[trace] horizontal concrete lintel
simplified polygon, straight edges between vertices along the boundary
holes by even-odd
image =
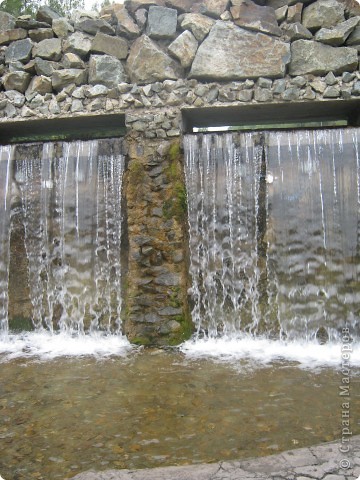
[[[309,123],[334,122],[341,120],[345,120],[349,126],[360,126],[360,99],[353,99],[351,100],[340,100],[313,102],[297,102],[262,104],[256,104],[240,106],[219,106],[200,108],[187,108],[182,110],[184,129],[186,133],[192,133],[194,128],[222,127],[223,126],[237,126],[244,127],[250,130],[257,125],[267,125],[272,129],[277,129],[276,125],[283,124]]]
[[[61,140],[75,140],[80,139],[85,140],[123,136],[125,132],[125,114],[113,114],[111,115],[99,115],[83,116],[48,119],[35,119],[37,120],[26,119],[19,121],[14,121],[0,122],[0,145],[16,143]]]

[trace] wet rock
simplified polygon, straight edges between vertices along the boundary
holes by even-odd
[[[317,0],[316,2],[306,7],[303,12],[302,21],[303,25],[312,32],[320,29],[321,28],[329,28],[345,20],[344,13],[345,10],[343,4],[342,4],[336,0]]]
[[[289,73],[294,76],[307,74],[324,75],[332,70],[335,74],[340,74],[345,71],[354,71],[358,65],[358,55],[356,49],[348,47],[334,47],[317,42],[308,40],[297,40],[291,44],[291,61],[289,67]]]
[[[30,74],[23,71],[16,71],[8,73],[3,76],[3,83],[5,90],[15,90],[19,92],[24,93],[29,85],[31,78]]]
[[[281,30],[278,25],[274,8],[264,6],[260,6],[250,0],[244,0],[241,4],[230,8],[234,23],[241,27],[277,36],[281,36]]]
[[[140,35],[140,30],[128,12],[124,5],[115,5],[113,9],[113,16],[115,20],[116,20],[118,24],[116,30],[116,34],[121,36],[125,36],[126,38],[133,39]]]
[[[26,39],[28,35],[26,30],[22,29],[11,29],[13,30],[0,31],[0,45],[8,45],[9,43],[24,39]]]
[[[129,50],[128,43],[124,38],[120,37],[115,37],[107,35],[103,33],[98,32],[92,42],[91,51],[98,53],[103,53],[114,57],[120,60],[122,59],[126,59]]]
[[[109,55],[91,55],[89,63],[89,83],[92,85],[100,84],[110,88],[116,87],[120,82],[126,82],[127,76],[121,61]]]
[[[31,57],[31,53],[32,51],[33,45],[32,41],[28,38],[16,41],[11,44],[7,49],[5,53],[5,63],[9,63],[19,61],[25,63],[29,61]]]
[[[60,15],[49,7],[47,6],[40,6],[40,7],[37,12],[36,16],[36,20],[40,22],[44,22],[49,24],[51,25],[53,21],[54,20],[60,18]]]
[[[196,52],[198,47],[198,43],[196,39],[190,31],[186,30],[180,35],[169,45],[168,49],[171,54],[181,63],[182,67],[186,68],[190,67],[195,57]]]
[[[215,21],[203,15],[195,13],[188,13],[190,14],[185,14],[183,20],[181,21],[181,25],[182,29],[186,30],[190,30],[195,37],[198,41],[202,41],[208,34],[215,23]]]
[[[177,10],[171,8],[156,6],[151,6],[149,9],[146,33],[150,38],[159,39],[173,39],[176,33],[177,23]]]
[[[69,34],[74,32],[74,28],[69,22],[66,18],[57,18],[53,20],[52,24],[52,28],[55,34],[58,38],[63,38],[68,36]]]
[[[85,70],[77,69],[64,69],[53,72],[52,77],[51,76],[53,89],[56,91],[59,91],[71,84],[79,85],[87,83],[87,75]]]
[[[131,48],[127,63],[128,70],[132,81],[134,83],[146,84],[167,79],[177,79],[181,77],[180,66],[155,44],[150,38],[144,35],[135,41]],[[149,58],[151,58],[151,62],[149,62]]]
[[[109,23],[104,20],[99,18],[97,19],[92,19],[86,18],[81,20],[75,24],[75,30],[79,30],[83,32],[91,35],[95,35],[99,32],[109,35],[115,35],[115,31],[113,27]]]
[[[329,29],[325,28],[320,29],[315,35],[315,40],[327,44],[334,46],[339,46],[344,44],[346,40],[349,36],[354,30],[357,26],[360,20],[360,17],[353,17],[348,20],[337,25]]]
[[[75,32],[66,39],[64,41],[63,45],[63,49],[64,53],[70,52],[79,55],[83,60],[88,56],[91,49],[92,42],[92,38],[85,34],[81,32]]]
[[[16,18],[12,15],[6,12],[0,11],[0,32],[5,32],[3,31],[15,29],[16,22]]]
[[[62,54],[62,45],[61,40],[56,38],[48,39],[42,41],[37,44],[35,44],[32,53],[34,57],[39,57],[46,60],[55,61],[60,61]]]
[[[43,40],[50,39],[54,37],[54,34],[52,29],[48,28],[44,28],[40,29],[30,30],[28,31],[30,39],[34,42],[40,42]]]
[[[191,68],[190,77],[204,80],[209,79],[224,81],[225,80],[237,80],[264,76],[271,78],[284,77],[286,66],[290,59],[290,48],[288,44],[265,34],[250,32],[227,22],[217,21],[209,35],[199,47]]]

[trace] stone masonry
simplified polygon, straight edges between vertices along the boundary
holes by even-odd
[[[127,275],[124,291],[124,329],[130,340],[140,344],[176,344],[190,335],[191,327],[187,295],[186,198],[183,176],[182,141],[183,128],[181,111],[185,108],[219,107],[253,105],[300,103],[310,105],[316,102],[356,100],[360,97],[359,53],[360,49],[360,5],[354,0],[126,0],[124,5],[114,4],[97,13],[76,11],[69,20],[46,7],[40,7],[35,19],[25,16],[17,18],[0,11],[0,127],[11,122],[24,122],[24,129],[32,120],[76,117],[80,121],[85,116],[125,114],[127,167],[124,184],[124,197],[127,208]]]

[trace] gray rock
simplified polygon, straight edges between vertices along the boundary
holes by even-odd
[[[45,95],[47,93],[51,93],[52,91],[52,85],[51,78],[43,76],[34,76],[31,80],[29,85],[26,91],[26,95],[28,96],[34,94],[32,93],[37,93],[41,95]]]
[[[353,87],[352,91],[352,95],[356,96],[360,96],[360,81],[358,81],[360,80],[356,81]]]
[[[127,78],[124,68],[120,60],[108,55],[91,55],[89,63],[89,83],[92,85],[100,84],[110,88],[116,87],[119,83],[126,82]]]
[[[286,24],[286,23],[281,26],[282,32],[283,30],[284,35],[290,39],[290,41],[293,41],[301,39],[311,39],[313,36],[311,32],[300,23],[294,23]]]
[[[60,61],[62,54],[62,43],[60,39],[56,38],[47,39],[40,42],[34,45],[32,53],[33,57],[39,57],[46,60],[55,61]]]
[[[304,9],[302,18],[302,22],[305,27],[311,31],[315,31],[321,28],[329,28],[345,20],[344,13],[345,10],[343,5],[336,0],[317,0],[316,2],[308,6]]]
[[[297,77],[292,78],[290,82],[291,84],[301,88],[305,86],[307,82],[306,78],[305,78],[301,76],[297,76]]]
[[[17,29],[13,29],[4,31],[0,31],[0,45],[7,45],[12,42],[14,42],[18,40],[26,39],[28,35],[27,36],[27,31],[24,29],[19,29],[21,28]]]
[[[24,93],[29,85],[31,78],[31,74],[21,71],[17,71],[13,72],[9,72],[3,76],[3,83],[5,90],[15,90],[19,92]]]
[[[228,0],[204,0],[200,3],[199,8],[199,13],[218,19],[226,10],[228,5]]]
[[[285,5],[281,7],[276,9],[275,12],[276,18],[279,23],[284,22],[287,16],[288,6],[289,5]]]
[[[124,5],[116,4],[113,9],[113,15],[116,20],[118,24],[116,30],[116,34],[121,36],[125,36],[126,38],[133,39],[140,35],[140,30],[138,26],[129,14],[127,10]]]
[[[3,32],[7,30],[11,30],[15,28],[16,20],[14,16],[6,12],[0,11],[0,32]]]
[[[49,61],[39,58],[35,58],[34,60],[35,70],[37,75],[42,75],[47,77],[51,77],[54,72],[54,71],[59,70],[63,68],[63,66],[62,66],[56,62]]]
[[[278,80],[274,80],[273,87],[273,93],[276,94],[280,94],[284,92],[286,88],[286,80],[284,79],[276,79]]]
[[[342,76],[342,80],[344,83],[348,83],[352,81],[356,76],[356,74],[354,73],[347,72],[343,72]]]
[[[28,62],[30,60],[32,51],[33,45],[32,41],[28,38],[16,41],[12,43],[7,49],[5,53],[5,63],[9,63],[17,61],[24,63]]]
[[[53,89],[56,91],[61,91],[65,87],[71,84],[80,85],[87,83],[87,75],[85,70],[79,69],[64,69],[53,72],[52,77],[51,76]]]
[[[291,61],[289,67],[289,73],[294,76],[307,74],[324,75],[332,70],[335,74],[340,74],[345,71],[354,71],[358,65],[358,55],[356,49],[348,47],[334,47],[313,41],[305,40],[297,40],[291,44]]]
[[[45,22],[51,25],[54,20],[54,19],[58,19],[60,16],[58,13],[47,6],[40,6],[40,7],[37,12],[36,16],[36,20],[41,22]]]
[[[254,95],[254,99],[258,102],[268,102],[272,100],[273,96],[272,91],[269,89],[265,88],[261,88],[257,86],[255,88]]]
[[[124,38],[118,37],[113,37],[100,32],[98,32],[92,42],[91,51],[97,53],[103,53],[114,57],[120,60],[122,59],[126,59],[129,50],[128,43]]]
[[[325,90],[323,94],[323,97],[326,98],[336,98],[340,97],[340,88],[336,86],[328,86]]]
[[[16,107],[22,107],[25,103],[26,99],[24,95],[21,93],[15,90],[9,90],[5,92],[5,97]]]
[[[350,35],[346,42],[346,45],[350,46],[355,45],[360,45],[360,26],[359,26],[354,29],[354,30]]]
[[[64,53],[70,52],[79,55],[83,59],[88,56],[91,49],[92,42],[92,38],[88,35],[81,32],[75,32],[66,39],[63,44],[63,49]]]
[[[50,39],[54,37],[53,29],[49,28],[40,28],[42,29],[29,30],[29,35],[30,39],[34,42],[40,42],[43,40]]]
[[[127,66],[129,74],[133,83],[145,84],[160,81],[167,79],[172,79],[176,80],[182,76],[179,65],[165,53],[161,50],[159,46],[153,42],[150,38],[144,35],[135,41],[130,50],[130,53],[127,62]],[[149,58],[151,58],[151,62],[149,62]]]
[[[55,34],[58,38],[64,38],[68,36],[69,34],[74,32],[74,28],[69,22],[66,18],[57,18],[53,20],[52,24],[52,28]]]
[[[302,16],[303,4],[301,3],[297,3],[294,5],[292,5],[288,7],[287,18],[287,22],[292,23],[294,23],[301,22]]]
[[[198,47],[198,43],[196,39],[190,31],[186,30],[180,35],[169,45],[168,49],[171,54],[181,63],[182,67],[186,68],[190,67],[195,57],[196,52]]]
[[[267,35],[248,31],[227,22],[217,21],[209,35],[199,47],[191,68],[190,77],[205,80],[236,80],[263,77],[271,78],[284,77],[286,66],[290,59],[290,46],[286,43]]]
[[[164,307],[158,310],[159,315],[162,316],[182,315],[182,309],[180,308],[176,308],[169,306],[168,307]]]
[[[360,17],[353,17],[348,20],[337,25],[329,29],[325,28],[320,29],[315,35],[315,40],[334,46],[339,46],[344,44],[346,40],[349,36],[354,30],[357,26],[360,20]]]
[[[115,31],[113,27],[109,23],[104,20],[99,18],[97,19],[92,19],[86,18],[81,20],[75,24],[75,30],[79,30],[83,32],[91,35],[95,35],[99,32],[109,35],[115,35]]]
[[[62,64],[64,68],[70,68],[81,69],[85,68],[85,64],[81,58],[77,55],[73,53],[66,53],[65,55],[64,53],[62,60]]]
[[[15,24],[17,28],[23,28],[27,30],[42,28],[48,28],[52,25],[46,22],[40,22],[33,19],[29,16],[29,17],[25,15],[23,16],[18,17]]]
[[[57,115],[58,114],[62,111],[61,110],[56,99],[52,99],[49,104],[49,113],[53,115]]]
[[[248,29],[262,32],[277,36],[281,36],[281,30],[278,25],[276,17],[275,11],[272,7],[260,6],[250,0],[245,0],[241,4],[230,8],[234,23],[237,25]]]
[[[272,83],[273,83],[271,79],[260,77],[257,82],[257,85],[262,88],[265,88],[270,89],[272,87]]]
[[[135,17],[137,25],[139,26],[142,31],[145,27],[147,21],[148,13],[146,9],[140,8],[142,9],[138,9],[135,13]]]
[[[295,101],[299,100],[300,94],[300,89],[297,87],[291,87],[287,89],[281,94],[281,98],[286,101]]]
[[[155,284],[165,286],[176,286],[180,284],[180,278],[179,274],[171,273],[164,273],[155,278]]]
[[[215,21],[203,15],[195,13],[188,13],[190,14],[185,14],[183,20],[181,21],[181,25],[182,29],[191,31],[197,40],[201,42],[208,34],[215,23]]]
[[[158,6],[150,6],[148,16],[146,33],[150,38],[159,39],[173,39],[176,33],[177,23],[177,10],[170,8]]]
[[[330,86],[334,85],[339,82],[338,81],[333,72],[330,72],[325,76],[324,80],[326,84],[326,85]]]

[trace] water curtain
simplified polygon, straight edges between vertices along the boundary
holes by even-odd
[[[34,329],[59,330],[78,333],[100,329],[114,332],[120,328],[121,296],[121,230],[122,226],[121,189],[124,161],[119,140],[82,142],[34,144],[14,147],[2,147],[0,154],[1,184],[1,225],[0,230],[1,252],[1,329],[5,331],[12,322],[7,320],[8,297],[8,284],[11,231],[23,231],[22,240],[26,254],[27,266],[27,285],[31,306],[31,316]]]
[[[238,338],[245,334],[310,341],[316,338],[321,342],[337,339],[343,325],[350,325],[355,336],[360,334],[360,169],[358,129],[327,129],[253,133],[195,134],[185,136],[185,170],[188,195],[192,313],[198,336]]]

